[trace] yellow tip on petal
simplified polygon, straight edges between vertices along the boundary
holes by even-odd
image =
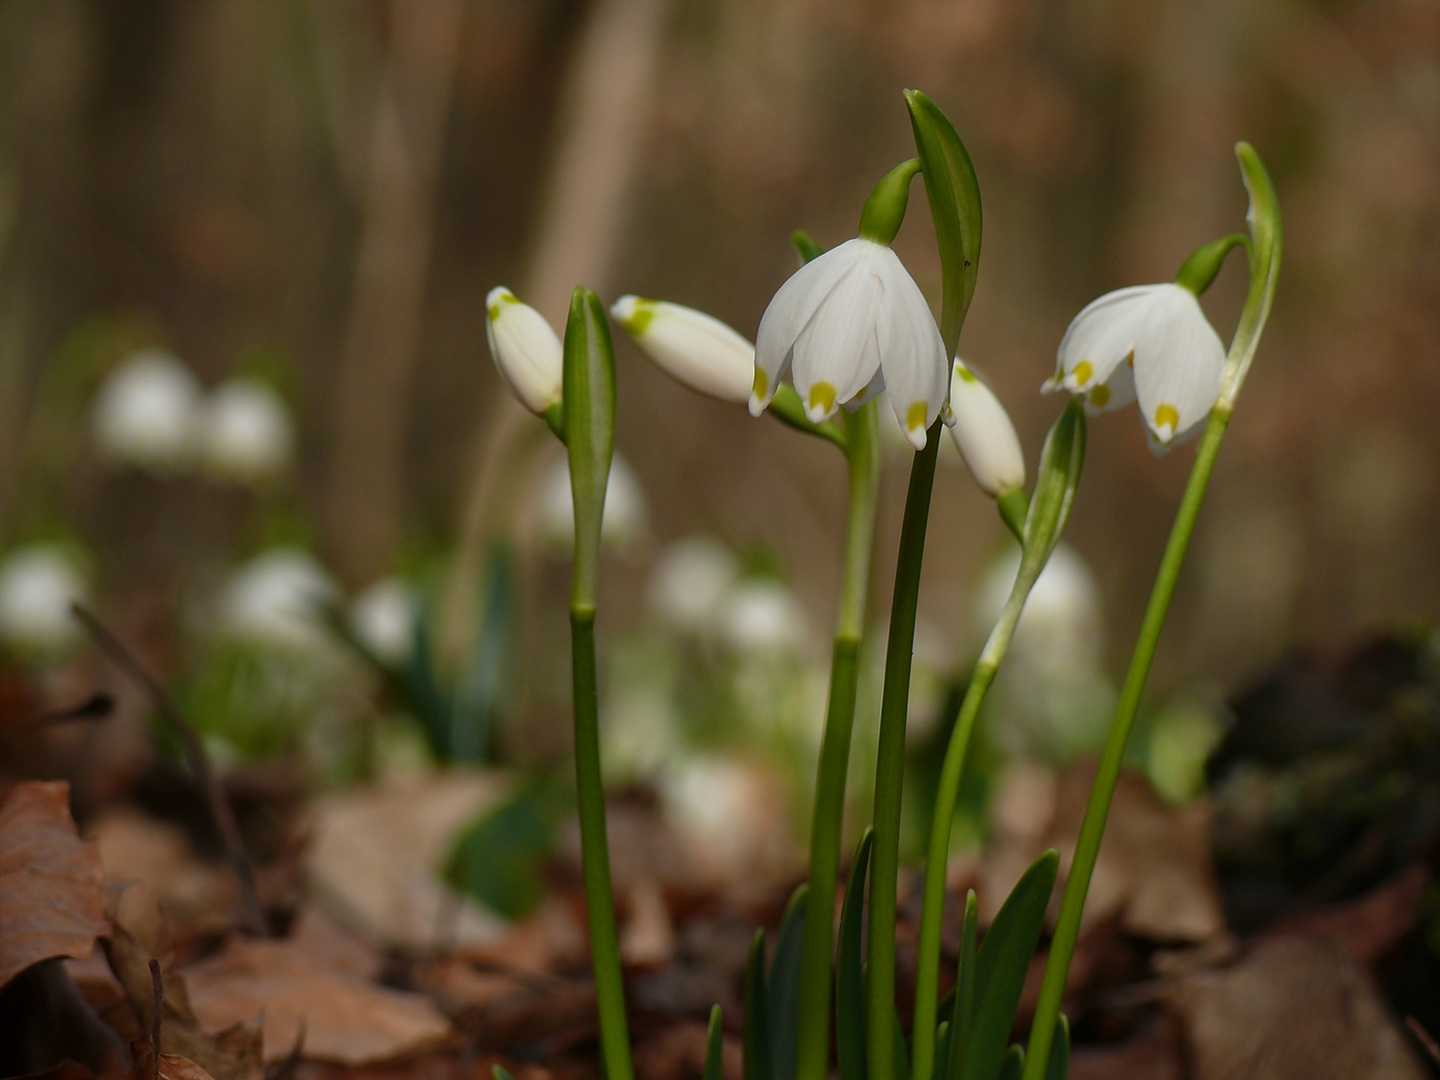
[[[1087,360],[1082,360],[1073,370],[1071,374],[1074,384],[1078,387],[1083,387],[1089,382],[1093,375],[1094,369],[1092,363]]]
[[[1095,388],[1089,396],[1090,405],[1098,409],[1103,409],[1109,402],[1111,398],[1111,391],[1106,385],[1100,385]]]
[[[919,401],[910,405],[907,411],[906,418],[907,432],[924,431],[927,426],[926,422],[928,410],[925,402]]]
[[[955,374],[963,381],[970,383],[978,382],[977,377],[963,364],[957,361],[955,368]]]
[[[812,422],[820,422],[827,418],[834,410],[836,399],[836,391],[832,385],[822,380],[813,384],[809,393],[806,411]]]
[[[1163,440],[1168,440],[1178,427],[1180,417],[1176,407],[1169,404],[1163,404],[1157,407],[1155,415],[1155,428],[1157,437]]]
[[[655,316],[655,302],[637,297],[627,297],[630,303],[625,306],[629,309],[623,312],[620,319],[622,327],[631,335],[638,338],[643,335]]]

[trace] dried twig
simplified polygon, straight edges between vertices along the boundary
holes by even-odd
[[[208,803],[239,884],[246,928],[255,936],[270,937],[270,929],[259,899],[254,872],[245,849],[233,809],[213,768],[198,732],[183,715],[165,690],[140,662],[129,648],[100,622],[96,616],[80,604],[72,604],[72,611],[106,654],[148,692],[161,716],[182,741],[188,764]]]
[[[1405,1020],[1406,1026],[1421,1045],[1431,1059],[1436,1065],[1440,1065],[1440,1045],[1413,1015],[1408,1015]]]
[[[54,725],[76,721],[97,721],[107,719],[113,714],[115,703],[113,696],[103,692],[97,692],[87,699],[75,705],[43,711],[12,729],[25,733],[40,730]]]
[[[165,996],[163,980],[159,960],[152,958],[149,963],[153,992],[153,1003],[151,1033],[152,1061],[152,1080],[160,1080],[161,1036],[162,1014]]]

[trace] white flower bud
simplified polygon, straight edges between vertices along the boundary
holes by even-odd
[[[500,376],[512,393],[528,410],[542,417],[562,399],[563,345],[553,329],[539,312],[518,300],[506,287],[495,287],[487,296],[487,334],[491,351]]]
[[[409,658],[414,644],[416,609],[415,597],[409,585],[399,578],[392,577],[375,582],[358,594],[349,605],[348,618],[352,632],[377,658],[391,665],[400,665]]]
[[[1026,479],[1026,467],[1018,436],[1006,411],[994,394],[958,357],[954,362],[950,390],[950,405],[954,418],[950,433],[977,485],[995,499],[1023,487]]]
[[[261,553],[234,573],[220,600],[219,622],[224,633],[232,639],[254,645],[282,648],[314,648],[323,646],[326,639],[318,620],[320,605],[335,598],[338,590],[329,572],[309,554],[294,548],[276,548]]]
[[[178,474],[190,468],[194,461],[201,390],[193,373],[173,355],[159,350],[147,350],[132,355],[110,374],[99,390],[92,418],[95,442],[100,455],[115,464],[133,466],[165,474]]]
[[[728,325],[700,311],[672,303],[626,295],[613,305],[609,312],[633,338],[645,354],[668,374],[692,389],[727,402],[743,405],[749,401],[754,381],[754,346]]]
[[[721,631],[728,644],[738,652],[749,654],[793,654],[803,651],[808,642],[809,630],[808,620],[802,604],[791,589],[779,582],[768,580],[754,580],[742,583],[731,591],[720,613]]]
[[[206,405],[201,433],[203,468],[214,477],[244,484],[261,485],[283,474],[292,459],[295,440],[294,428],[286,405],[278,393],[266,383],[250,378],[234,378],[221,385],[211,396]]]
[[[21,653],[48,655],[62,652],[78,639],[81,628],[71,612],[71,603],[85,601],[87,591],[84,577],[73,561],[58,546],[37,544],[16,550],[0,564],[0,642]]]
[[[699,536],[675,542],[659,555],[651,575],[648,596],[651,608],[659,619],[670,628],[693,634],[703,634],[715,628],[724,600],[740,576],[740,568],[735,557],[723,543],[711,537]]]

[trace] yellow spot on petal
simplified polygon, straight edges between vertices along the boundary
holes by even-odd
[[[1092,377],[1094,371],[1093,366],[1089,360],[1083,360],[1072,370],[1072,376],[1075,381],[1076,386],[1082,387],[1088,383]]]
[[[1155,415],[1155,426],[1157,431],[1168,428],[1171,435],[1178,427],[1180,417],[1177,408],[1169,404],[1163,404],[1157,407]]]
[[[756,366],[752,388],[752,392],[756,398],[763,401],[767,397],[768,383],[768,378],[766,372],[758,366]]]
[[[925,402],[920,401],[909,405],[906,416],[906,426],[908,431],[925,430],[928,410]]]
[[[1133,370],[1134,366],[1134,352],[1132,349],[1128,354],[1125,360],[1126,365]]]
[[[1103,384],[1096,387],[1089,396],[1091,404],[1098,409],[1102,409],[1108,404],[1111,399],[1111,392],[1109,388]]]
[[[810,391],[807,409],[810,413],[822,412],[829,414],[835,405],[836,397],[835,388],[829,383],[821,381],[813,384]]]
[[[490,306],[487,310],[488,317],[491,322],[493,322],[498,318],[500,310],[500,305],[497,303]]]

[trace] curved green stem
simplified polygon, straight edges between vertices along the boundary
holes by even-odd
[[[602,1055],[608,1080],[633,1080],[627,1021],[610,872],[598,732],[598,704],[593,607],[571,606],[576,781],[581,837],[582,863],[598,1009]]]
[[[873,543],[880,472],[880,450],[876,404],[872,402],[844,417],[849,478],[849,509],[844,556],[844,566],[825,725],[817,777],[811,838],[811,855],[802,950],[797,1047],[797,1080],[824,1080],[828,1073],[834,909],[844,817],[846,787],[858,681],[858,659]]]
[[[895,942],[901,805],[907,714],[919,586],[934,475],[942,426],[938,420],[930,428],[925,449],[915,455],[906,499],[897,562],[882,694],[875,783],[874,826],[875,834],[871,872],[867,1030],[868,1080],[895,1080]]]
[[[1079,834],[1075,855],[1067,880],[1026,1053],[1024,1080],[1043,1080],[1070,965],[1079,933],[1082,912],[1128,741],[1161,632],[1222,439],[1230,419],[1230,409],[1218,405],[1211,413],[1155,582]]]

